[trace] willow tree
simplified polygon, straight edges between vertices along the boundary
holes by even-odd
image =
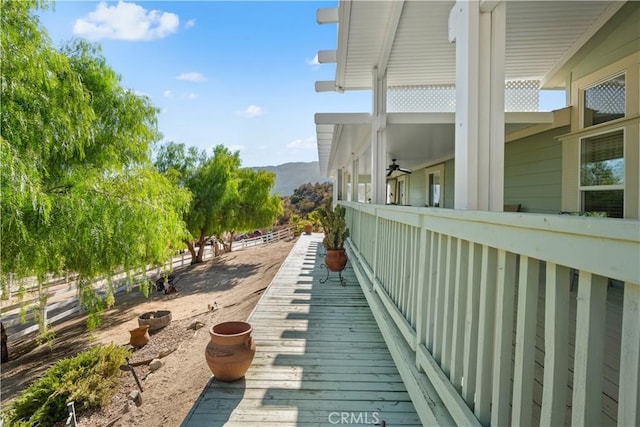
[[[235,200],[237,192],[237,181],[236,176],[240,163],[239,152],[233,153],[222,145],[216,146],[211,156],[193,147],[187,149],[185,145],[171,142],[158,147],[155,164],[156,168],[179,185],[189,190],[192,196],[190,208],[183,217],[190,235],[185,241],[192,256],[192,265],[203,261],[205,241],[207,237],[216,234],[224,217],[224,209],[231,200]]]
[[[238,170],[238,181],[236,197],[228,202],[223,210],[226,221],[221,225],[220,229],[229,233],[230,237],[227,250],[231,252],[233,239],[235,231],[243,231],[272,226],[276,220],[278,215],[283,211],[281,198],[276,195],[272,195],[271,192],[275,184],[275,176],[272,172],[252,170],[247,168]]]
[[[149,158],[150,146],[159,136],[156,117],[157,111],[146,97],[140,97],[122,87],[120,77],[109,67],[98,46],[81,41],[72,42],[61,50],[56,49],[32,11],[46,3],[31,1],[2,1],[0,48],[2,59],[0,118],[0,188],[2,200],[0,207],[0,261],[2,282],[5,290],[9,274],[16,279],[36,277],[39,285],[41,310],[46,304],[46,276],[51,273],[73,272],[78,274],[78,288],[82,303],[90,309],[89,327],[98,326],[103,308],[113,303],[112,289],[107,285],[107,299],[98,298],[90,281],[100,275],[111,275],[117,268],[132,272],[151,264],[161,264],[180,246],[186,232],[182,218],[188,206],[190,195],[152,168]],[[47,334],[46,318],[40,315],[41,333]]]

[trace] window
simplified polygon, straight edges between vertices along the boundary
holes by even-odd
[[[625,117],[625,102],[626,98],[625,93],[625,75],[621,74],[591,87],[584,89],[583,96],[583,127],[587,127]]]
[[[608,217],[623,218],[624,208],[624,130],[610,132],[581,139],[580,150],[580,187],[582,198],[582,210],[588,212],[606,212]]]

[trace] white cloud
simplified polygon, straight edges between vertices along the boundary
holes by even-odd
[[[310,60],[308,58],[305,62],[309,65],[314,66],[319,66],[320,64],[318,58],[318,54],[316,54],[314,58]]]
[[[190,93],[185,96],[185,98],[189,100],[194,100],[198,98],[198,94],[194,93]]]
[[[120,1],[114,6],[109,6],[103,1],[98,4],[95,11],[91,12],[84,17],[76,20],[72,34],[92,40],[109,39],[137,41],[138,40],[150,40],[163,38],[177,31],[179,26],[179,17],[173,13],[156,10],[148,11],[138,4]]]
[[[308,150],[317,148],[317,142],[315,137],[309,137],[305,139],[297,139],[287,144],[287,148],[295,149]]]
[[[189,19],[185,24],[185,28],[188,29],[193,28],[195,26],[196,22],[196,20],[194,19]]]
[[[202,82],[206,81],[206,79],[201,73],[195,72],[184,72],[177,76],[176,77],[177,80],[189,81],[194,82]]]
[[[163,92],[163,96],[167,98],[173,98],[173,94],[170,90],[166,90]]]
[[[243,117],[248,118],[254,118],[263,115],[264,113],[263,109],[261,107],[254,105],[250,105],[244,110],[238,111],[237,114]]]

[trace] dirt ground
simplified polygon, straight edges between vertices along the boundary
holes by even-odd
[[[169,325],[153,334],[147,345],[133,352],[131,363],[142,363],[134,368],[143,388],[141,405],[137,406],[128,400],[129,394],[138,389],[131,372],[123,372],[123,382],[108,407],[91,413],[78,414],[78,426],[179,426],[204,388],[212,375],[205,361],[204,352],[209,339],[208,329],[216,323],[232,320],[246,320],[293,246],[294,240],[278,242],[225,254],[207,262],[176,271],[178,293],[168,295],[158,292],[151,293],[148,299],[138,292],[116,294],[116,305],[105,313],[102,327],[93,333],[93,339],[87,334],[84,317],[79,316],[54,327],[56,338],[51,349],[48,345],[36,346],[32,336],[10,343],[10,362],[2,365],[0,380],[2,406],[27,386],[55,361],[73,355],[98,343],[122,345],[129,348],[130,330],[138,326],[137,317],[148,311],[171,310],[172,320]],[[160,369],[152,373],[146,362],[159,357],[163,364]]]

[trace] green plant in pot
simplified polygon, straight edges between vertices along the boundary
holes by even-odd
[[[349,237],[349,230],[346,225],[345,213],[346,209],[340,205],[332,206],[332,202],[330,199],[323,208],[318,211],[319,216],[325,235],[323,240],[323,244],[326,250],[325,263],[327,267],[330,271],[342,271],[346,265],[347,259],[344,247],[345,240]]]

